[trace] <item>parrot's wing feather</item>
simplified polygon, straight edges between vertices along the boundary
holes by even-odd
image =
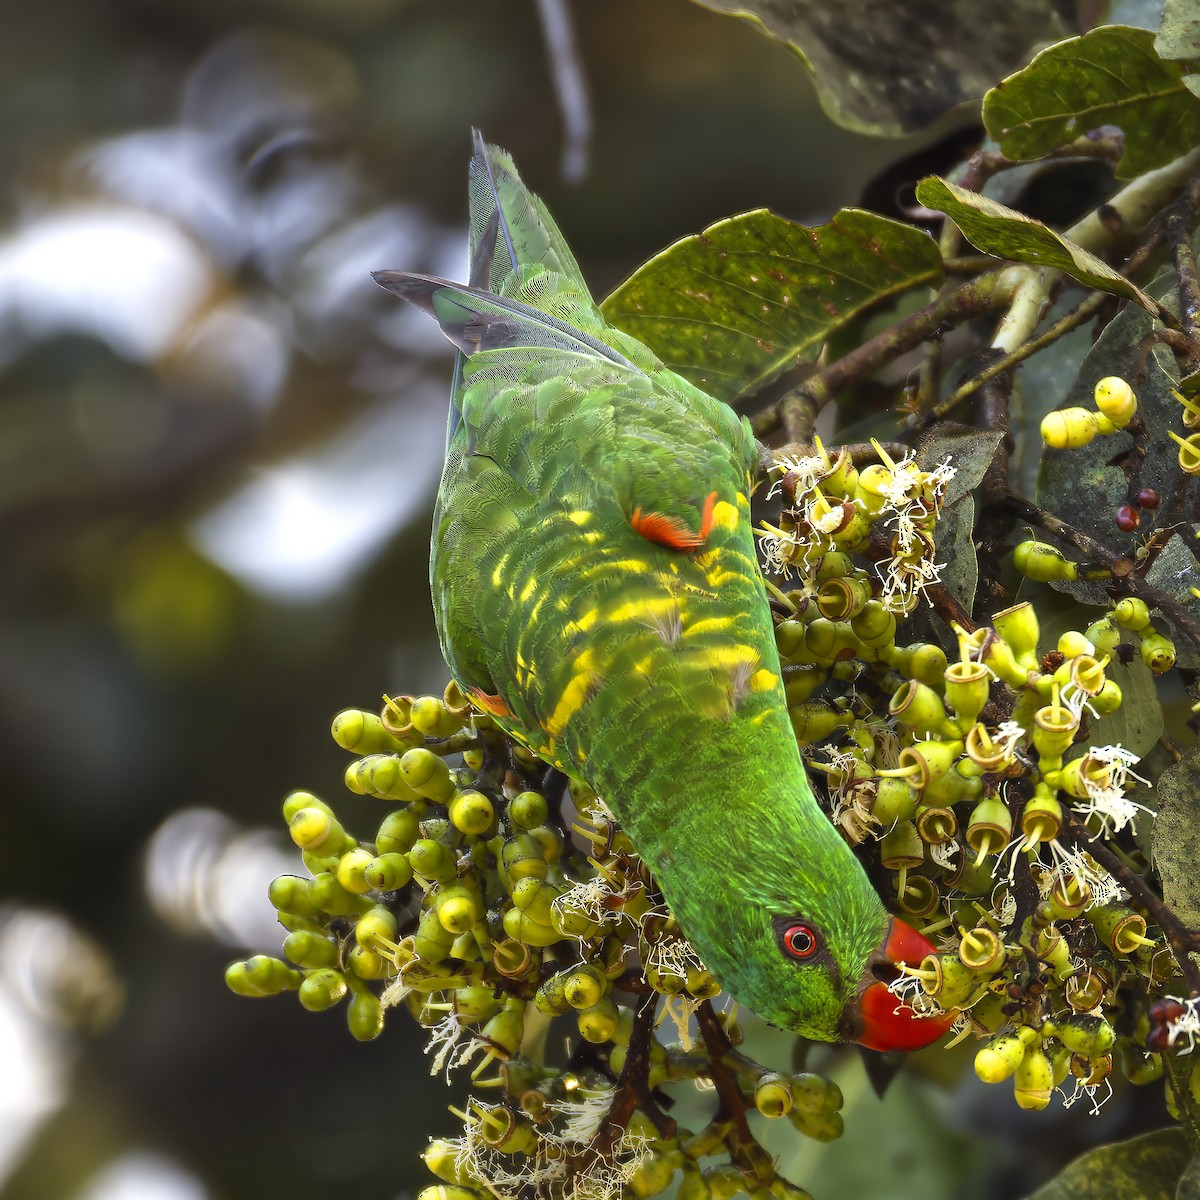
[[[516,300],[507,299],[436,277],[407,272],[379,271],[372,274],[380,285],[415,304],[437,320],[445,336],[466,355],[490,350],[524,348],[566,351],[600,357],[621,368],[641,374],[641,370],[608,344],[571,324],[540,309]]]

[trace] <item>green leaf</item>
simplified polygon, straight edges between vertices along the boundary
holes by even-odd
[[[1155,53],[1153,32],[1112,24],[1046,48],[1025,67],[990,90],[984,97],[983,116],[986,128],[1008,158],[1017,161],[1037,158],[1104,124],[1119,126],[1125,135],[1125,151],[1116,171],[1120,178],[1133,178],[1193,149],[1200,140],[1200,105],[1184,81],[1185,68],[1179,63],[1165,62]]]
[[[984,252],[1012,260],[1062,271],[1090,287],[1134,299],[1149,311],[1155,310],[1152,301],[1138,287],[1096,256],[1052,230],[1044,224],[978,193],[969,191],[936,176],[922,179],[915,190],[921,204],[947,214],[972,244]]]
[[[1190,1154],[1182,1131],[1177,1127],[1170,1127],[1126,1141],[1102,1146],[1086,1153],[1069,1164],[1058,1176],[1029,1196],[1027,1200],[1175,1200],[1177,1183],[1189,1161]]]
[[[834,6],[823,0],[696,0],[708,9],[745,18],[800,57],[811,70],[823,108],[837,124],[862,133],[893,136],[924,128],[961,102],[974,102],[994,81],[1025,59],[1031,47],[1058,35],[1061,29],[1051,0],[1014,0],[988,7],[982,20],[978,0],[907,0],[901,4],[880,4],[875,0],[845,0]]]
[[[915,286],[939,281],[943,273],[936,242],[921,230],[862,210],[844,209],[827,224],[808,228],[762,209],[732,217],[668,247],[636,271],[602,304],[604,314],[613,324],[643,341],[672,368],[711,394],[728,401],[757,390],[797,364],[814,360],[829,334],[873,304]]]
[[[943,564],[942,582],[969,613],[973,608],[978,580],[978,563],[973,537],[975,517],[974,489],[978,486],[992,461],[1003,434],[998,430],[981,431],[961,429],[945,422],[921,441],[916,450],[916,458],[925,470],[933,469],[949,457],[956,472],[948,484],[935,534],[935,560]]]
[[[1197,870],[1195,849],[1200,832],[1200,791],[1195,786],[1200,767],[1200,746],[1193,745],[1178,762],[1162,772],[1156,790],[1157,817],[1154,824],[1152,839],[1153,859],[1162,881],[1164,901],[1187,926],[1200,928],[1200,874]]]

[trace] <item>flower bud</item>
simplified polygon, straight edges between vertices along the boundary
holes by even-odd
[[[823,740],[847,724],[853,719],[851,715],[822,703],[808,703],[789,708],[788,713],[797,741],[802,747]]]
[[[1133,419],[1138,407],[1137,399],[1128,383],[1119,377],[1109,376],[1098,381],[1094,390],[1094,400],[1099,411],[1118,428],[1124,428]]]
[[[1056,1022],[1046,1031],[1056,1036],[1071,1052],[1091,1058],[1097,1058],[1108,1054],[1115,1044],[1116,1036],[1114,1028],[1102,1017],[1089,1014],[1075,1014]]]
[[[893,643],[896,631],[896,616],[877,600],[868,600],[861,609],[851,620],[851,628],[856,637],[867,646],[879,647]]]
[[[514,905],[530,919],[548,927],[552,924],[553,906],[561,891],[557,887],[534,875],[529,875],[517,880],[513,886],[511,894]]]
[[[341,853],[348,843],[352,844],[337,818],[319,808],[308,807],[297,810],[289,822],[289,834],[299,849],[313,853],[328,855]]]
[[[1013,563],[1017,570],[1027,578],[1041,582],[1076,579],[1078,574],[1078,564],[1067,559],[1052,545],[1034,540],[1027,540],[1018,544],[1013,551]]]
[[[414,743],[411,739],[407,741],[388,731],[377,714],[351,708],[342,711],[332,720],[331,733],[336,743],[344,749],[359,755],[402,752]]]
[[[529,876],[534,876],[543,880],[547,874],[547,865],[540,843],[529,833],[520,833],[506,841],[501,852],[501,862],[511,888],[520,879]]]
[[[400,770],[409,786],[424,796],[441,804],[447,803],[454,792],[454,785],[451,780],[448,766],[442,758],[425,748],[419,747],[408,750],[399,761]]]
[[[1112,618],[1116,623],[1124,628],[1135,632],[1146,628],[1150,623],[1150,614],[1149,609],[1145,601],[1137,597],[1128,596],[1123,598],[1114,605],[1112,612]]]
[[[1106,679],[1102,687],[1092,698],[1090,702],[1099,716],[1106,716],[1117,710],[1121,705],[1123,696],[1119,686],[1113,679]]]
[[[790,1079],[785,1075],[775,1072],[768,1072],[759,1077],[755,1087],[754,1098],[755,1105],[759,1112],[769,1118],[777,1118],[785,1115],[793,1109],[794,1101]]]
[[[1172,669],[1176,660],[1176,650],[1172,641],[1162,634],[1156,632],[1143,636],[1141,642],[1141,656],[1145,664],[1156,675],[1161,675]]]
[[[611,1041],[616,1029],[619,1018],[619,1009],[610,996],[603,996],[596,1004],[578,1011],[577,1018],[577,1026],[584,1040],[594,1044],[601,1044]]]
[[[298,989],[298,995],[301,1005],[309,1011],[318,1012],[332,1007],[346,995],[348,988],[344,975],[335,969],[323,969],[310,972],[305,976]]]
[[[310,896],[310,880],[298,876],[282,875],[275,878],[269,886],[268,894],[271,904],[281,913],[306,918],[317,918],[319,911]]]
[[[334,816],[333,809],[326,803],[310,792],[302,790],[296,790],[289,793],[285,798],[282,804],[282,811],[285,822],[290,823],[294,816],[302,809],[313,808],[318,809],[330,817]]]
[[[480,896],[469,887],[458,885],[440,887],[434,905],[434,910],[443,929],[456,936],[470,931],[484,914]]]
[[[371,890],[371,885],[365,876],[366,869],[375,858],[369,851],[357,846],[343,855],[339,859],[335,874],[339,884],[349,892],[356,895],[363,895]]]
[[[408,852],[408,858],[413,871],[418,876],[426,880],[442,882],[454,879],[457,875],[457,859],[454,851],[440,842],[427,837],[416,840]]]
[[[480,791],[469,789],[457,793],[449,803],[448,810],[449,819],[456,829],[468,836],[483,836],[494,828],[495,818],[492,801]]]
[[[1049,412],[1042,420],[1040,429],[1043,440],[1052,449],[1066,449],[1079,448],[1088,444],[1100,433],[1100,427],[1095,413],[1080,406]]]
[[[1035,1111],[1043,1109],[1048,1105],[1054,1088],[1053,1069],[1048,1057],[1041,1049],[1030,1046],[1014,1074],[1014,1097],[1020,1108]]]
[[[978,1078],[985,1083],[999,1083],[1013,1075],[1024,1058],[1026,1048],[1025,1043],[1018,1035],[1011,1033],[1003,1033],[993,1036],[975,1056],[974,1065]]]
[[[370,907],[369,902],[361,897],[349,892],[341,886],[334,874],[327,872],[320,872],[311,881],[309,892],[313,901],[321,911],[331,916],[343,916],[364,911]]]
[[[396,852],[388,852],[372,859],[364,871],[364,877],[371,888],[384,892],[394,891],[406,886],[413,876],[412,867],[406,855]]]
[[[437,739],[449,737],[463,728],[465,721],[462,713],[452,713],[441,698],[430,696],[423,696],[413,700],[410,711],[410,719],[412,726],[424,736]]]
[[[886,828],[898,822],[910,822],[915,815],[917,804],[917,795],[904,779],[886,777],[877,779],[875,795],[870,807],[871,814]]]
[[[520,1046],[524,1031],[524,1019],[525,1001],[514,997],[506,997],[503,1010],[487,1022],[481,1031],[482,1038],[490,1042],[500,1057],[507,1059],[515,1054]]]
[[[555,929],[532,920],[514,906],[504,912],[502,920],[504,930],[509,938],[533,947],[544,947],[552,945],[562,940],[562,935]]]
[[[541,793],[534,791],[521,791],[509,802],[507,812],[509,819],[517,829],[529,830],[546,822],[549,812],[547,800]]]
[[[474,1023],[486,1020],[497,1013],[502,1007],[502,1001],[494,995],[494,988],[490,985],[470,985],[456,989],[453,995],[454,1012],[458,1016],[460,1023]]]
[[[419,836],[419,814],[411,809],[399,809],[388,814],[380,825],[375,839],[376,849],[379,855],[390,853],[406,854],[413,846]]]

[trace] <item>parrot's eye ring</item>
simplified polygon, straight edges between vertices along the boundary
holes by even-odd
[[[818,947],[818,939],[816,933],[809,925],[802,923],[794,923],[787,926],[782,933],[782,944],[787,953],[797,959],[806,959],[811,957],[816,951]]]

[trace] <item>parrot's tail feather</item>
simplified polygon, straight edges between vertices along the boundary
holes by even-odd
[[[518,274],[520,265],[503,209],[487,147],[479,130],[473,128],[474,159],[472,165],[472,178],[477,173],[486,180],[490,194],[490,211],[480,235],[472,237],[472,260],[469,280],[472,286],[490,290],[498,235],[502,231],[508,254],[508,270]],[[476,197],[471,195],[472,230],[474,234],[476,211]]]
[[[589,295],[578,265],[563,236],[541,201],[525,187],[506,151],[485,143],[476,130],[469,181],[471,285],[498,295],[513,297],[529,275],[539,273],[537,268],[561,277],[584,295]]]
[[[436,277],[407,272],[379,271],[372,275],[382,287],[417,305],[437,320],[445,336],[466,355],[473,355],[482,351],[527,347],[576,353],[601,358],[618,367],[642,375],[642,371],[608,345],[591,335],[534,307]]]

